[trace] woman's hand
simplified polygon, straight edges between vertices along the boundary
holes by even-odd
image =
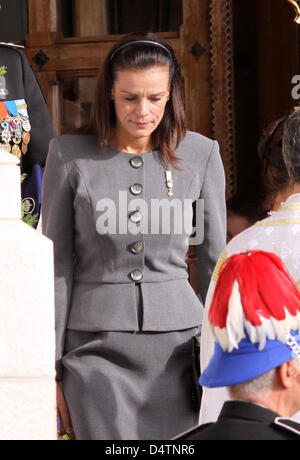
[[[71,440],[75,440],[75,436],[71,421],[70,415],[64,395],[63,390],[62,383],[58,382],[57,385],[57,409],[60,420],[60,436],[62,436],[67,435],[70,439]]]

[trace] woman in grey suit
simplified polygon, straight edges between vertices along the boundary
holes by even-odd
[[[174,52],[170,46],[150,34],[127,36],[111,50],[99,75],[96,94],[88,133],[62,136],[52,141],[45,171],[43,189],[43,231],[54,242],[57,346],[57,378],[59,385],[59,411],[65,424],[65,398],[77,439],[111,440],[168,439],[196,424],[199,417],[193,399],[192,357],[193,337],[197,334],[202,316],[202,305],[189,283],[185,258],[196,210],[204,200],[203,227],[199,214],[194,239],[198,258],[201,295],[203,300],[217,259],[225,244],[225,180],[217,143],[196,133],[186,132],[184,106],[184,84]]]

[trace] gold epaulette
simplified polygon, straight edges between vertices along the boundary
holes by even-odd
[[[217,282],[219,275],[220,271],[228,256],[227,251],[228,250],[224,249],[220,256],[216,265],[214,271],[212,275],[212,281],[213,279],[216,283]]]

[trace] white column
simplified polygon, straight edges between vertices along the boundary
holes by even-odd
[[[21,221],[20,169],[16,158],[6,152],[0,151],[0,440],[57,440],[56,414],[55,371],[54,290],[53,255],[52,242]]]

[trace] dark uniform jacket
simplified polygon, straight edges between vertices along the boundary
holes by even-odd
[[[0,102],[24,100],[26,105],[24,114],[27,111],[31,127],[30,134],[30,141],[28,145],[28,152],[22,156],[22,172],[31,173],[34,164],[38,164],[44,167],[48,151],[49,143],[54,134],[49,114],[44,96],[39,84],[34,73],[29,65],[26,57],[20,49],[12,45],[0,43],[0,68],[6,67],[5,73],[0,82]],[[3,143],[0,133],[0,143]]]
[[[254,403],[243,401],[227,401],[224,405],[216,423],[198,426],[175,438],[177,440],[269,440],[300,440],[300,425],[292,420],[283,418],[268,409]]]
[[[19,47],[9,44],[0,43],[0,148],[10,152],[20,159],[22,173],[28,175],[22,186],[23,208],[25,214],[39,215],[41,203],[41,187],[44,167],[48,151],[49,143],[54,134],[50,118],[43,93],[33,71],[29,65],[26,57]]]

